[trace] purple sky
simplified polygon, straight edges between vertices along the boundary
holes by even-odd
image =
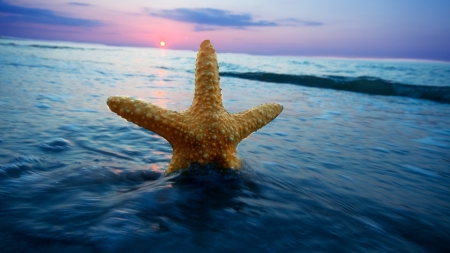
[[[427,59],[450,61],[450,0],[378,0],[374,1],[358,0],[255,0],[199,1],[101,0],[90,1],[76,0],[0,0],[0,36],[9,36],[36,39],[99,43],[110,45],[156,47],[162,39],[167,42],[167,48],[196,50],[202,40],[210,38],[219,52],[229,52],[270,55],[327,56],[381,58],[404,58]]]

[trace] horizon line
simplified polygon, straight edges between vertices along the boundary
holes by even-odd
[[[228,52],[215,52],[218,54],[239,54],[256,56],[292,57],[319,58],[331,59],[352,60],[363,60],[394,61],[411,61],[432,62],[450,64],[450,60],[435,59],[429,58],[410,58],[388,57],[352,56],[330,55],[313,55],[291,54],[267,54]],[[173,49],[163,48],[156,46],[123,45],[117,45],[104,43],[90,42],[85,42],[65,40],[53,39],[42,39],[28,38],[9,36],[0,35],[0,39],[21,40],[37,41],[48,42],[69,43],[80,44],[86,44],[100,46],[114,47],[137,48],[142,48],[166,50],[183,51],[191,51],[195,52],[198,50],[190,49]]]

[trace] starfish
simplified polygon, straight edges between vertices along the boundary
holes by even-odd
[[[239,142],[277,117],[283,109],[282,105],[273,103],[269,104],[264,104],[236,114],[231,114],[226,111],[222,103],[221,89],[219,82],[218,65],[215,50],[208,39],[201,43],[197,56],[195,79],[195,93],[193,102],[189,109],[181,112],[172,111],[142,100],[129,97],[113,96],[108,98],[107,104],[111,110],[123,118],[163,137],[170,143],[173,149],[173,157],[165,173],[168,174],[188,167],[190,163],[208,164],[212,163],[222,168],[239,169],[242,164],[236,153],[236,148]]]

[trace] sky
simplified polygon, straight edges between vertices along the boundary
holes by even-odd
[[[237,0],[213,1],[165,0],[161,1],[145,0],[0,0],[0,36],[7,36],[32,39],[95,43],[118,46],[157,47],[163,39],[166,43],[166,47],[172,49],[197,50],[203,39],[210,39],[219,53],[240,53],[268,55],[319,56],[335,57],[424,59],[450,61],[450,0],[270,0]]]

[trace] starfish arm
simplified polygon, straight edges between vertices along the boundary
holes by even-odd
[[[147,129],[161,136],[171,143],[178,137],[184,127],[183,123],[184,121],[182,116],[180,113],[169,110],[142,100],[121,96],[113,96],[108,98],[107,104],[111,110],[128,121]]]
[[[245,111],[233,115],[235,120],[238,122],[241,127],[239,129],[239,135],[241,140],[245,138],[251,134],[264,126],[273,120],[282,112],[283,108],[282,104],[271,103],[267,103],[269,104],[264,104],[257,106]]]
[[[206,40],[201,43],[197,56],[195,78],[195,89],[194,100],[191,106],[191,110],[195,112],[202,111],[206,113],[220,111],[224,111],[222,100],[221,90],[219,80],[218,64],[215,50],[209,40]]]

